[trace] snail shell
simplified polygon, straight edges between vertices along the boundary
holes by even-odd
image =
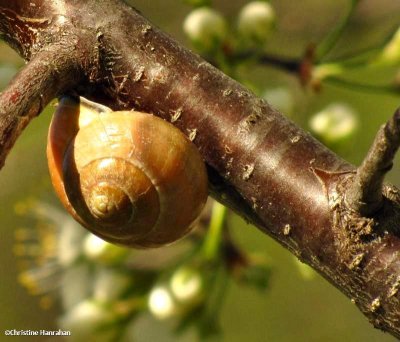
[[[162,119],[149,114],[131,111],[114,112],[109,108],[82,98],[63,97],[60,102],[51,124],[48,137],[47,154],[50,173],[55,190],[63,204],[76,220],[92,232],[105,240],[122,245],[145,248],[161,246],[177,240],[189,232],[191,224],[200,213],[208,196],[206,169],[201,157],[195,146],[176,128]]]

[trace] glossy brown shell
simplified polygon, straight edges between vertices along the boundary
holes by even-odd
[[[208,195],[205,165],[195,146],[175,127],[159,118],[149,114],[130,111],[113,112],[106,107],[91,105],[88,101],[67,97],[62,99],[52,121],[49,132],[47,152],[50,175],[57,194],[68,211],[84,226],[95,234],[108,241],[118,244],[142,248],[162,246],[177,240],[189,232],[191,224],[200,213],[204,205]]]

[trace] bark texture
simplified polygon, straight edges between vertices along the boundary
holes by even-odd
[[[176,125],[197,145],[208,166],[211,194],[259,228],[263,232],[272,236],[301,259],[312,266],[334,285],[350,297],[375,326],[400,338],[400,196],[396,187],[384,186],[380,208],[367,218],[347,204],[346,197],[356,174],[356,169],[340,158],[248,90],[194,54],[182,47],[136,11],[119,0],[0,0],[0,34],[29,62],[0,97],[0,161],[4,162],[7,153],[23,127],[54,97],[66,92],[78,94],[116,109],[133,109],[153,113]]]

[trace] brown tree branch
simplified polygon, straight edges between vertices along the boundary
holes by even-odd
[[[61,78],[57,76],[54,70],[55,61],[58,56],[58,50],[53,51],[45,51],[37,54],[26,67],[21,70],[13,80],[6,90],[0,96],[0,165],[3,166],[6,157],[16,140],[30,120],[40,114],[46,104],[59,94],[63,92],[66,88],[74,85],[75,81],[71,78],[66,79],[65,75]]]
[[[16,75],[7,88],[0,96],[0,168],[4,165],[6,157],[18,137],[29,122],[38,115],[49,102],[60,94],[81,84],[84,77],[93,72],[90,61],[94,58],[92,51],[88,49],[88,44],[94,44],[87,35],[82,34],[78,37],[74,34],[69,20],[58,12],[50,12],[50,8],[40,5],[40,1],[30,2],[28,7],[26,1],[18,1],[12,2],[0,1],[0,32],[6,40],[26,59],[30,59],[29,63]],[[32,13],[33,8],[38,13]]]
[[[20,0],[14,1],[0,0],[0,29],[11,45],[33,64],[39,54],[58,49],[60,58],[56,60],[53,74],[49,63],[44,70],[42,83],[38,80],[32,83],[41,84],[36,91],[27,89],[28,95],[16,112],[7,109],[0,117],[1,151],[3,157],[16,135],[7,133],[7,126],[26,112],[31,103],[29,98],[39,98],[43,91],[42,105],[47,104],[53,95],[72,88],[78,94],[117,109],[135,109],[153,113],[171,122],[193,138],[208,165],[211,194],[232,208],[264,232],[270,235],[315,269],[354,301],[375,326],[400,338],[400,197],[396,188],[384,186],[382,209],[367,219],[349,207],[344,199],[355,179],[355,168],[340,158],[248,90],[181,46],[120,0]],[[30,73],[26,72],[24,77],[18,75],[18,83],[24,84],[24,80]],[[49,24],[39,27],[35,23],[39,19]],[[23,24],[14,26],[15,18],[22,20]],[[16,133],[22,126],[11,124]],[[31,37],[27,31],[33,30],[38,33]],[[68,49],[69,42],[73,42],[74,49]],[[38,114],[37,104],[32,115]],[[11,11],[17,15],[3,15]]]
[[[384,178],[386,174],[393,166],[393,160],[397,151],[400,146],[400,110],[398,109],[390,120],[386,124],[381,127],[376,136],[375,140],[362,164],[358,169],[352,185],[348,190],[348,194],[346,197],[347,204],[354,210],[365,216],[371,216],[382,207],[383,203],[383,194],[382,196]]]

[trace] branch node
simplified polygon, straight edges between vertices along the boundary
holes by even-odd
[[[393,166],[393,160],[397,151],[400,146],[400,108],[395,111],[391,119],[384,125],[380,128],[371,147],[362,163],[358,168],[353,181],[346,194],[346,202],[349,207],[363,216],[371,216],[381,208],[383,200],[382,191],[384,178],[386,174]]]

